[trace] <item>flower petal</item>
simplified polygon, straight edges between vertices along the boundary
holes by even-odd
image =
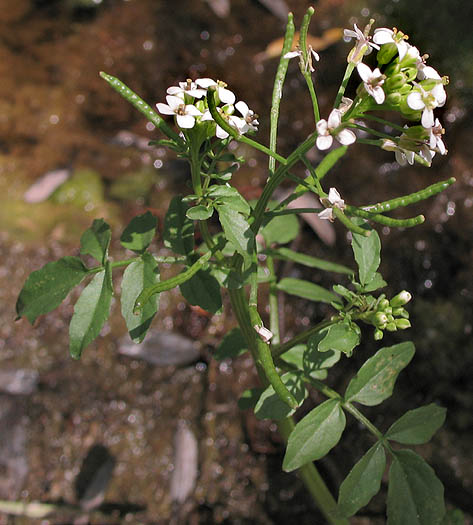
[[[330,135],[320,135],[322,136],[318,136],[316,141],[316,145],[319,150],[325,150],[330,148],[332,144],[334,138]]]
[[[424,108],[425,104],[422,99],[422,96],[420,92],[411,92],[407,97],[407,103],[410,108],[414,110],[420,110]]]
[[[328,220],[333,221],[334,217],[333,218],[333,213],[332,208],[326,208],[326,209],[321,212],[320,212],[317,214],[320,219],[324,220]]]
[[[337,140],[343,145],[348,145],[353,144],[356,140],[356,136],[353,131],[346,129],[342,129],[337,135]]]
[[[158,110],[161,114],[170,115],[176,114],[175,113],[175,112],[172,108],[167,105],[163,103],[157,103],[156,106]]]
[[[227,89],[222,87],[218,87],[217,91],[221,102],[228,104],[234,104],[236,97],[235,97],[234,93]]]
[[[193,116],[189,115],[176,115],[177,124],[180,128],[187,129],[193,128],[195,124],[195,119]]]
[[[328,132],[328,125],[326,120],[324,119],[320,119],[316,124],[316,129],[318,134],[321,135],[326,135]]]
[[[357,70],[361,78],[364,82],[369,82],[372,76],[372,72],[370,68],[366,64],[362,63],[361,63],[357,65]]]
[[[341,125],[341,114],[339,110],[337,109],[333,109],[329,115],[328,120],[328,129],[331,130],[336,129],[337,127]]]
[[[180,106],[183,104],[183,98],[177,96],[171,95],[166,95],[166,100],[169,106],[175,110]]]
[[[283,58],[288,59],[294,58],[299,56],[301,55],[301,51],[297,50],[296,51],[292,51],[287,53],[283,56]]]
[[[428,129],[429,128],[433,127],[434,123],[434,115],[433,110],[426,107],[423,111],[422,114],[421,123],[423,127]]]
[[[384,102],[385,98],[385,93],[382,87],[381,86],[377,86],[375,87],[374,87],[371,93],[374,99],[377,104],[381,104]]]
[[[196,116],[200,116],[203,114],[193,105],[186,105],[185,108],[185,113],[188,115]]]
[[[216,127],[216,136],[221,139],[224,139],[228,137],[230,135],[225,131],[218,125]]]
[[[380,45],[393,42],[394,41],[393,36],[393,31],[387,28],[379,28],[374,30],[373,40],[376,44],[380,44]]]
[[[235,104],[235,108],[239,111],[244,118],[248,115],[250,111],[248,106],[244,101],[240,101]]]
[[[409,45],[405,40],[401,40],[401,41],[396,43],[396,46],[398,50],[399,57],[399,61],[402,61],[408,51]]]
[[[195,81],[197,85],[205,89],[206,89],[211,86],[217,86],[217,82],[212,79],[208,78],[200,78],[202,79],[198,79]]]

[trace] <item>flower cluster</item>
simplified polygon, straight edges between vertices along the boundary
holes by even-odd
[[[412,298],[411,294],[407,291],[403,290],[390,300],[386,299],[383,295],[378,301],[375,310],[371,313],[369,318],[365,319],[375,327],[374,339],[377,340],[383,339],[383,330],[394,331],[408,329],[411,325],[409,319],[409,313],[404,307]]]
[[[214,120],[207,106],[206,96],[209,88],[214,87],[218,104],[217,110],[224,120],[240,134],[250,131],[257,131],[258,117],[248,106],[244,101],[235,102],[236,98],[233,92],[229,90],[223,81],[215,81],[209,78],[202,78],[194,81],[188,78],[186,82],[179,82],[179,86],[172,86],[167,89],[166,104],[157,102],[156,106],[159,112],[164,115],[174,115],[177,126],[183,130],[187,130],[206,122],[210,122]],[[230,135],[217,124],[214,133],[218,138],[224,139]],[[234,115],[235,109],[239,112],[241,116]]]

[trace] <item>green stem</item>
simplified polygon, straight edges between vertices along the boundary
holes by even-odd
[[[185,263],[187,259],[185,256],[153,256],[158,263],[166,263],[170,264],[179,263]],[[134,262],[140,261],[142,257],[135,257],[130,259],[126,260],[111,262],[110,268],[113,269],[126,266]],[[88,269],[87,273],[91,274],[95,273],[99,273],[105,269],[104,264],[99,266],[93,267]]]
[[[371,232],[370,230],[366,230],[355,224],[345,215],[341,209],[336,206],[332,206],[332,211],[334,216],[339,219],[346,228],[354,233],[362,235],[366,237],[370,236]]]
[[[337,504],[313,462],[311,462],[302,466],[296,471],[304,483],[304,484],[329,524],[334,525],[348,525],[348,520],[335,517]],[[286,443],[289,438],[289,436],[295,427],[294,421],[291,417],[278,421],[278,428]]]
[[[311,69],[312,59],[311,52],[308,48],[307,43],[307,37],[308,29],[312,15],[314,14],[314,7],[309,7],[302,21],[300,33],[300,49],[302,53],[302,66],[301,70],[306,82],[310,95],[312,103],[315,123],[317,123],[320,119],[320,113],[318,105],[318,102],[314,87],[311,74],[312,73]]]
[[[200,198],[203,194],[201,180],[201,160],[199,154],[200,144],[191,141],[191,157],[190,161],[191,167],[191,173],[193,189],[195,194]]]
[[[371,128],[359,124],[353,123],[349,123],[344,127],[349,127],[361,130],[372,134],[373,135],[380,137],[385,138],[392,140],[394,138],[390,135]]]
[[[334,108],[338,108],[340,104],[342,98],[344,94],[349,80],[352,74],[355,67],[355,63],[349,62],[345,71],[345,73],[341,84],[337,93],[336,100],[335,98]]]
[[[384,438],[383,434],[378,430],[376,426],[371,423],[362,413],[349,402],[345,402],[341,405],[349,412],[359,421],[379,440],[383,440]]]
[[[285,343],[279,345],[275,345],[271,347],[272,355],[276,357],[281,355],[295,346],[299,344],[304,343],[313,335],[330,326],[340,321],[341,317],[337,316],[333,316],[331,320],[322,321],[316,325],[302,332],[294,337],[290,340]]]
[[[270,327],[270,329],[273,334],[272,343],[275,344],[279,344],[280,342],[279,310],[279,305],[278,296],[279,292],[275,286],[276,280],[276,276],[273,257],[268,255],[266,262],[270,277],[269,298]]]
[[[393,129],[403,132],[406,130],[401,126],[381,118],[370,114],[365,113],[363,116],[364,119],[371,120],[378,123],[388,126]]]
[[[275,211],[271,211],[265,212],[265,216],[270,217],[274,217],[284,215],[296,214],[305,213],[318,213],[324,210],[326,208],[292,208],[288,209]]]

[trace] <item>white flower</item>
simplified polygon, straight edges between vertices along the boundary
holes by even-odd
[[[217,107],[217,110],[223,119],[225,119],[229,125],[236,129],[240,134],[243,134],[250,129],[250,127],[245,119],[233,115],[234,107],[231,105],[227,105],[222,108]],[[226,131],[217,124],[216,125],[216,136],[221,139],[226,139],[229,135]],[[202,116],[201,121],[205,121],[214,120],[209,110],[206,110]],[[246,104],[243,103],[246,107],[247,108]],[[242,111],[239,109],[240,113]],[[242,107],[240,104],[240,108]]]
[[[333,109],[328,117],[328,121],[324,119],[319,120],[316,124],[316,128],[318,135],[316,142],[316,145],[319,150],[324,150],[330,148],[333,142],[332,134],[341,124],[341,111],[337,109]],[[356,138],[355,134],[351,130],[343,129],[335,135],[338,141],[343,145],[349,145],[355,142]]]
[[[446,99],[446,95],[444,96],[445,91],[441,84],[437,84],[431,91],[427,91],[422,88],[422,86],[418,85],[418,90],[410,93],[407,97],[407,105],[414,110],[422,110],[421,122],[423,127],[428,129],[434,126],[434,118],[433,109],[443,105]]]
[[[380,48],[377,44],[370,42],[371,38],[369,34],[373,21],[370,21],[363,33],[354,23],[354,31],[348,29],[344,29],[344,36],[347,38],[356,38],[357,42],[354,48],[350,52],[347,58],[347,61],[356,65],[360,63],[364,55],[370,54],[373,48],[379,50]]]
[[[309,71],[314,73],[315,69],[313,66],[312,57],[317,61],[321,60],[318,54],[311,46],[312,45],[308,45],[307,63],[304,62],[303,52],[299,47],[297,50],[286,53],[282,58],[289,59],[299,57],[301,71],[302,70],[305,72]]]
[[[221,81],[215,81],[209,78],[196,79],[196,84],[200,87],[206,90],[211,86],[215,86],[220,101],[225,104],[234,104],[236,98],[233,92],[227,89],[226,90],[227,84]]]
[[[184,97],[185,93],[195,98],[199,99],[206,96],[207,89],[199,88],[197,84],[190,79],[185,82],[179,82],[179,86],[172,86],[167,89],[167,93],[170,95],[180,96]]]
[[[342,96],[340,105],[339,105],[338,109],[343,116],[351,107],[353,103],[353,100],[347,97]]]
[[[156,106],[159,112],[166,115],[175,115],[176,117],[177,125],[181,128],[193,128],[195,124],[195,116],[200,116],[203,114],[193,105],[186,105],[181,97],[170,95],[166,96],[167,105],[163,103],[157,103]]]
[[[386,77],[381,72],[378,67],[372,71],[366,64],[360,63],[357,67],[358,72],[363,81],[366,90],[374,99],[377,104],[382,104],[385,99],[385,93],[382,87],[381,87]]]
[[[402,60],[408,51],[409,45],[406,41],[408,37],[401,32],[396,29],[392,30],[387,28],[379,28],[374,31],[373,41],[377,44],[381,45],[389,43],[394,43],[397,48],[399,56],[399,61],[403,61]]]
[[[254,111],[249,109],[248,105],[244,101],[240,101],[235,104],[235,108],[239,111],[243,118],[244,122],[244,126],[240,130],[241,133],[245,133],[250,130],[257,131],[259,123],[257,119],[258,115],[254,113]]]
[[[414,162],[414,152],[400,147],[397,143],[392,140],[388,139],[383,139],[382,149],[389,151],[394,151],[396,160],[401,166],[405,166],[408,162],[412,166]]]
[[[323,200],[328,201],[326,205],[330,204],[331,206],[322,211],[317,214],[320,219],[334,221],[333,211],[333,207],[336,207],[343,211],[346,208],[344,200],[341,197],[339,193],[336,189],[332,187],[329,191],[328,198]]]
[[[425,62],[417,63],[418,72],[417,75],[419,79],[426,80],[432,80],[436,81],[435,86],[429,91],[433,94],[437,101],[438,107],[442,107],[446,101],[446,92],[444,88],[444,83],[448,83],[448,77],[442,78],[439,74],[433,67],[425,65]]]
[[[447,150],[444,143],[443,144],[442,136],[445,132],[445,131],[440,122],[438,118],[436,118],[434,126],[430,130],[429,145],[430,149],[437,151],[442,155],[447,155]]]

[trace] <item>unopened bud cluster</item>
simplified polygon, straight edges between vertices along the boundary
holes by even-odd
[[[390,300],[386,298],[381,298],[378,302],[375,310],[370,314],[369,321],[375,327],[374,340],[382,340],[385,330],[392,332],[409,328],[411,325],[409,319],[409,312],[403,307],[409,302],[412,296],[408,291],[402,291]]]

